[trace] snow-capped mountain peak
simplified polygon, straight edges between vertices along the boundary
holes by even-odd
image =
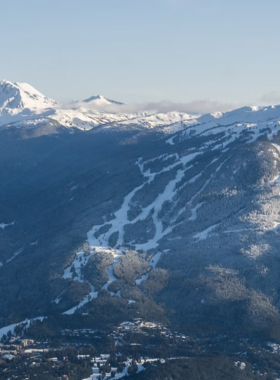
[[[6,80],[0,81],[0,108],[15,108],[19,109],[30,108],[47,108],[56,106],[57,104],[54,100],[45,96],[38,91],[30,85],[25,83],[13,83]]]
[[[84,100],[83,99],[83,103],[88,103],[98,105],[108,105],[112,104],[123,105],[124,103],[117,101],[109,99],[101,95],[97,95],[95,96],[91,96],[91,97]]]

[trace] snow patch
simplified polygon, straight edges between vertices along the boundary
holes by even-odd
[[[11,226],[15,224],[15,222],[12,222],[7,224],[3,223],[0,223],[0,228],[4,229],[9,226]]]

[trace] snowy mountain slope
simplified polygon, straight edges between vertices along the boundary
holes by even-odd
[[[181,129],[185,128],[189,125],[193,125],[197,124],[196,119],[197,116],[184,113],[174,112],[170,112],[168,113],[155,113],[141,116],[141,115],[134,117],[133,123],[143,128],[151,129],[158,128],[162,128],[168,133],[174,133]],[[132,120],[127,120],[118,124],[124,126],[129,126]]]
[[[175,144],[177,143],[195,136],[208,136],[221,134],[220,141],[225,148],[230,143],[242,136],[250,136],[250,142],[254,141],[269,130],[268,137],[270,140],[276,133],[277,135],[280,122],[280,106],[272,106],[268,107],[246,107],[222,114],[205,115],[196,119],[197,124],[194,124],[180,133],[176,135],[167,141],[170,144]],[[217,144],[216,148],[220,146]]]
[[[24,83],[12,83],[6,80],[0,81],[0,108],[9,108],[16,109],[14,108],[22,109],[27,108],[31,109],[33,108],[42,109],[57,106],[57,103],[52,99],[46,97],[34,88],[28,84]]]
[[[191,125],[195,124],[191,116],[174,112],[169,114],[156,114],[152,115],[134,114],[122,114],[106,113],[80,107],[71,109],[67,108],[49,108],[45,109],[37,108],[13,109],[4,107],[0,109],[0,127],[8,127],[13,126],[19,127],[24,126],[27,121],[43,119],[54,120],[58,122],[65,127],[76,128],[82,130],[89,130],[98,126],[104,126],[104,130],[117,127],[129,129],[131,125],[138,128],[146,130],[153,129],[157,129],[164,133],[174,133],[179,130],[184,129],[187,125]]]
[[[0,108],[0,127],[8,127],[13,126],[20,127],[32,122],[36,127],[36,121],[41,119],[54,120],[58,122],[65,127],[76,128],[82,130],[89,130],[97,126],[104,127],[104,130],[113,129],[117,126],[124,129],[130,129],[131,125],[140,129],[146,130],[157,129],[164,133],[174,133],[185,128],[188,125],[192,125],[195,123],[189,115],[182,115],[178,113],[150,115],[146,116],[135,114],[122,114],[104,113],[83,108],[65,109],[61,108],[37,109],[26,109],[22,110],[16,109]]]
[[[104,114],[97,111],[93,111],[79,106],[78,108],[72,105],[72,109],[68,107],[59,107],[57,102],[45,96],[28,84],[20,83],[14,83],[4,80],[0,84],[0,127],[7,126],[14,126],[18,127],[32,124],[36,125],[39,120],[55,120],[65,127],[74,127],[83,130],[88,130],[99,125],[119,121],[126,120],[132,116],[124,115]],[[83,105],[91,104],[96,102],[110,104],[114,102],[98,96],[89,99],[84,102]]]
[[[119,122],[133,118],[133,115],[123,114],[116,114],[104,113],[96,111],[92,111],[84,108],[78,108],[76,109],[56,109],[53,114],[49,116],[49,119],[55,120],[65,127],[76,128],[82,130],[89,130],[95,127],[112,123]]]
[[[226,129],[227,126],[231,126],[235,123],[237,128],[235,133],[241,133],[241,131],[251,131],[252,134],[256,130],[260,130],[263,128],[269,128],[274,123],[280,122],[280,106],[271,106],[267,107],[245,107],[225,113],[218,112],[211,114],[207,114],[202,116],[176,112],[162,113],[140,116],[136,116],[133,120],[133,124],[137,125],[142,128],[153,129],[157,128],[166,133],[175,133],[181,130],[185,130],[186,132],[182,132],[182,136],[186,133],[186,136],[193,135],[191,136],[198,135],[202,133],[216,134]],[[125,127],[132,124],[132,120],[129,119],[118,124]]]
[[[99,95],[90,97],[81,102],[74,101],[65,106],[60,106],[53,100],[46,97],[31,86],[27,84],[17,83],[13,83],[3,80],[0,84],[0,127],[9,127],[14,126],[18,128],[22,126],[33,124],[35,127],[38,120],[54,120],[64,127],[77,128],[81,130],[88,130],[98,126],[103,126],[107,129],[117,126],[123,128],[130,128],[131,124],[140,129],[148,129],[157,128],[164,133],[173,133],[184,128],[187,125],[195,123],[194,116],[176,112],[152,114],[147,112],[136,114],[100,112],[98,109],[103,106],[125,104],[104,97]]]
[[[234,131],[233,136],[239,135],[242,133],[250,133],[254,134],[256,139],[263,128],[270,128],[275,124],[280,123],[280,106],[270,106],[268,107],[245,107],[225,113],[218,112],[211,114],[207,114],[202,116],[176,112],[150,114],[146,115],[135,115],[131,118],[104,126],[105,129],[113,128],[117,125],[123,128],[129,128],[132,124],[140,128],[149,130],[157,130],[167,134],[173,134],[179,131],[183,133],[174,137],[174,141],[205,133],[206,134],[215,134],[223,132],[228,128],[232,131]]]
[[[228,125],[232,124],[236,122],[253,123],[259,123],[276,119],[280,118],[280,106],[265,106],[243,107],[226,113],[218,112],[201,116],[196,119],[199,124],[205,124],[209,126],[209,127],[217,125]]]
[[[12,127],[18,128],[33,124],[35,128],[37,123],[43,120],[50,122],[57,121],[62,127],[76,128],[80,130],[89,130],[97,126],[104,125],[134,118],[134,115],[120,114],[119,115],[103,113],[97,111],[93,111],[82,108],[73,109],[65,108],[66,109],[54,107],[56,108],[31,108],[33,109],[26,108],[22,109],[0,108],[0,128],[3,127],[7,128]]]

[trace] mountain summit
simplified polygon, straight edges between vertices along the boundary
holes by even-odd
[[[28,84],[24,83],[13,83],[6,80],[0,81],[0,108],[15,108],[19,109],[30,108],[47,108],[56,106],[58,104],[54,100],[45,96]]]
[[[105,105],[123,105],[124,103],[109,99],[101,95],[96,95],[98,96],[91,96],[91,97],[84,100],[83,99],[83,103],[88,103],[99,106],[102,105],[102,106]]]

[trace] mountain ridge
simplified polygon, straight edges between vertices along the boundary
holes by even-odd
[[[87,131],[96,127],[100,127],[106,130],[113,128],[128,128],[132,125],[140,130],[149,129],[155,129],[166,134],[171,134],[186,128],[191,128],[197,125],[206,125],[210,128],[219,125],[224,126],[236,123],[257,124],[267,123],[280,119],[280,106],[261,106],[243,107],[224,113],[218,111],[213,113],[201,115],[193,115],[181,112],[155,113],[151,112],[130,114],[125,112],[119,113],[101,112],[98,108],[103,105],[124,105],[124,103],[118,102],[99,95],[90,97],[81,102],[77,101],[71,103],[67,106],[61,106],[53,100],[46,97],[28,84],[13,83],[3,80],[0,85],[0,127],[16,126],[18,128],[27,125],[37,126],[39,120],[49,123],[56,122],[64,128],[76,128],[82,131]],[[95,103],[96,109],[93,108]]]

